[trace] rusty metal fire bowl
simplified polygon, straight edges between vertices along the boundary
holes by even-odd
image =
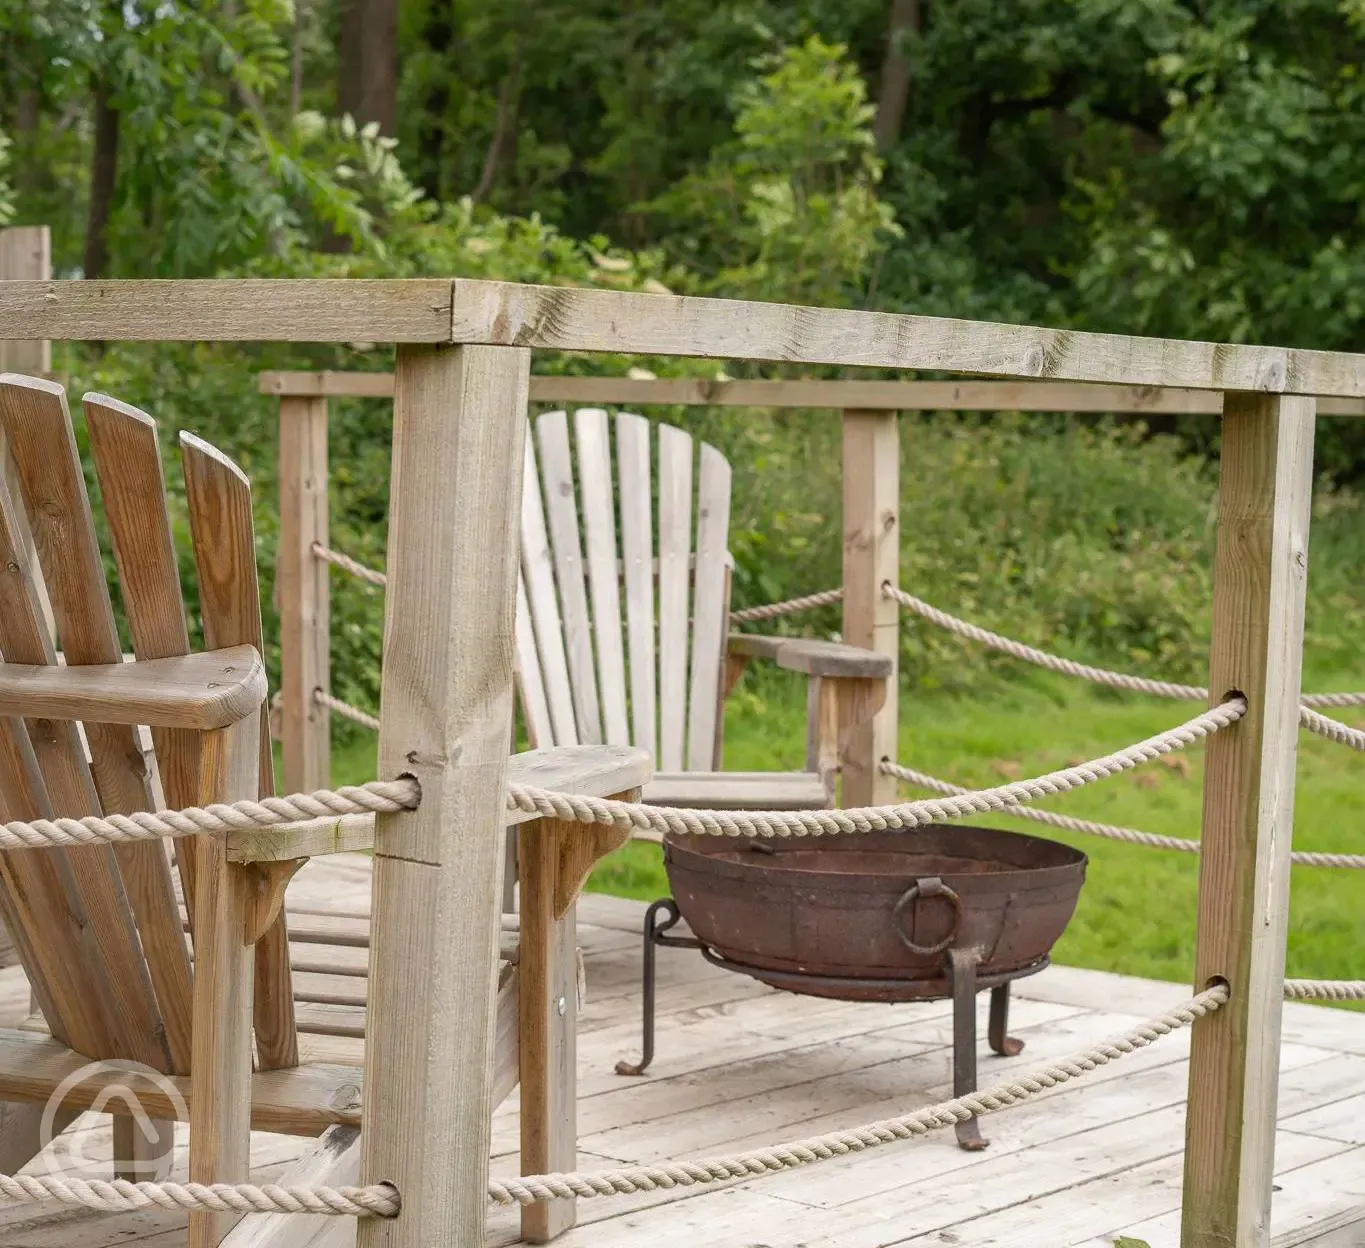
[[[657,949],[693,948],[714,965],[799,994],[856,1001],[952,1000],[953,1094],[961,1097],[977,1088],[977,993],[990,990],[987,1041],[994,1054],[1015,1058],[1025,1045],[1009,1034],[1010,982],[1046,968],[1052,947],[1073,915],[1085,875],[1086,855],[1066,845],[1019,833],[960,825],[932,825],[911,831],[790,840],[668,835],[664,842],[665,864],[673,895],[649,905],[643,925],[642,1058],[616,1064],[619,1075],[642,1076],[654,1060]],[[975,1117],[956,1123],[957,1142],[969,1151],[986,1147]],[[670,934],[685,918],[691,934]]]
[[[1063,844],[1019,833],[961,825],[930,825],[921,829],[824,839],[737,839],[700,836],[667,838],[665,864],[674,900],[699,943],[726,963],[776,987],[839,999],[895,1001],[952,996],[948,951],[971,951],[980,988],[1041,969],[1075,910],[1087,863],[1084,853]]]

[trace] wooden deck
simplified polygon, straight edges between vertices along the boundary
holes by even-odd
[[[815,1167],[692,1194],[655,1195],[580,1202],[580,1227],[557,1242],[565,1248],[881,1248],[892,1245],[920,1248],[1102,1248],[1125,1234],[1165,1248],[1178,1244],[1187,1031],[1044,1097],[982,1121],[992,1147],[977,1155],[959,1151],[950,1132]],[[794,997],[712,968],[690,951],[662,950],[658,1054],[648,1078],[627,1080],[612,1073],[618,1058],[638,1055],[641,905],[593,895],[580,904],[580,941],[586,960],[588,997],[580,1033],[580,1167],[589,1168],[736,1151],[893,1115],[950,1095],[950,1025],[946,1004],[854,1005]],[[1273,1245],[1365,1246],[1365,1015],[1292,1004],[1286,1009]],[[982,1056],[982,1083],[1078,1049],[1186,997],[1183,986],[1055,967],[1018,985],[1012,1030],[1028,1043],[1017,1060]],[[0,1209],[0,1243],[7,1248],[166,1248],[184,1243],[183,1222],[161,1211],[113,1216],[33,1206]],[[299,879],[299,895],[364,907],[362,859],[316,860]],[[111,1137],[106,1118],[87,1114],[55,1144],[70,1172],[106,1176]],[[499,1174],[517,1171],[517,1110],[515,1094],[495,1115],[493,1167]],[[307,1142],[258,1133],[253,1144],[257,1179],[273,1179]],[[28,997],[21,975],[0,974],[0,1014],[7,1023],[27,1011]],[[515,1211],[495,1211],[490,1218],[489,1243],[517,1243]]]

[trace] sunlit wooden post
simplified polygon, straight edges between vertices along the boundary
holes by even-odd
[[[849,807],[893,803],[897,790],[893,779],[880,772],[879,761],[897,757],[899,620],[899,605],[881,592],[884,582],[899,585],[899,448],[897,412],[880,410],[844,410],[843,415],[843,642],[887,655],[892,661],[891,694],[873,719],[852,731],[842,757],[842,804]]]
[[[1268,1246],[1288,904],[1315,413],[1314,399],[1229,392],[1223,417],[1209,694],[1215,704],[1236,690],[1248,700],[1247,716],[1211,739],[1207,747],[1200,871],[1196,987],[1224,979],[1232,989],[1229,1004],[1194,1026],[1191,1051],[1182,1248],[1264,1248]]]
[[[422,786],[418,810],[377,817],[365,1077],[362,1183],[396,1182],[404,1209],[396,1220],[361,1219],[358,1248],[420,1248],[482,1244],[486,1212],[508,745],[513,705],[513,629],[530,350],[517,347],[399,346],[397,361],[379,760],[380,777],[413,775]]]
[[[330,711],[315,696],[318,691],[330,692],[329,566],[313,554],[313,543],[328,544],[328,408],[325,396],[282,396],[279,403],[279,472],[280,526],[276,570],[281,627],[281,728],[285,792],[313,791],[330,784]]]

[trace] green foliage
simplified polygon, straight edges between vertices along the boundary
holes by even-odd
[[[684,179],[649,207],[664,220],[669,252],[699,274],[702,290],[743,292],[784,301],[843,304],[861,302],[867,278],[878,252],[899,233],[890,208],[876,198],[883,165],[874,154],[865,85],[843,49],[811,35],[803,44],[785,50],[756,81],[743,84],[735,95],[734,138],[716,147],[705,167]]]

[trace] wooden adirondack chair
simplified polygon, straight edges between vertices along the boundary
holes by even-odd
[[[178,1098],[188,1105],[191,1179],[204,1182],[246,1179],[250,1128],[326,1137],[293,1178],[337,1182],[356,1165],[366,984],[364,961],[329,956],[324,934],[304,930],[307,953],[292,949],[281,901],[298,861],[270,862],[269,833],[200,836],[172,843],[188,912],[181,911],[166,842],[0,852],[0,913],[17,946],[40,1011],[24,1029],[0,1030],[0,1169],[11,1174],[40,1149],[42,1106],[67,1082],[58,1122],[95,1105],[115,1082],[132,1086],[144,1110],[164,1123],[158,1141],[142,1142],[126,1116],[116,1119],[116,1169],[143,1179],[165,1168]],[[9,446],[40,567],[29,558],[18,499],[0,482],[0,787],[0,812],[6,820],[154,809],[153,761],[171,809],[271,793],[271,754],[260,710],[266,693],[249,483],[233,462],[189,434],[180,439],[206,652],[191,654],[154,421],[148,415],[102,395],[85,396],[86,426],[120,580],[133,661],[124,661],[65,393],[50,381],[0,374],[0,430]],[[521,934],[505,933],[495,1102],[522,1081],[523,1164],[537,1171],[574,1168],[574,1041],[574,898],[594,860],[624,839],[615,830],[533,821],[523,829]],[[649,773],[643,750],[604,748],[533,752],[512,761],[513,780],[599,795],[635,793]],[[249,1217],[234,1231],[221,1215],[193,1213],[190,1245],[311,1243],[310,1219]],[[546,1239],[572,1223],[572,1202],[552,1202],[526,1210],[526,1237]],[[146,1079],[120,1071],[82,1071],[92,1059],[125,1059],[149,1068]],[[40,575],[50,596],[62,650],[59,657],[39,607]],[[328,929],[348,955],[367,942],[361,930]],[[332,1219],[324,1235],[354,1236],[353,1222]],[[154,756],[139,748],[137,725],[150,725]]]
[[[887,657],[846,645],[728,633],[731,559],[727,549],[732,469],[716,447],[701,443],[667,423],[657,425],[657,478],[649,420],[627,412],[615,415],[615,473],[608,413],[585,407],[574,412],[574,449],[565,411],[543,412],[527,440],[522,519],[522,574],[519,586],[516,636],[519,698],[533,744],[628,743],[648,749],[658,769],[643,796],[654,804],[712,808],[795,809],[832,805],[841,744],[854,726],[872,717],[886,697],[891,664]],[[721,772],[724,700],[754,656],[809,677],[806,769],[792,772]]]

